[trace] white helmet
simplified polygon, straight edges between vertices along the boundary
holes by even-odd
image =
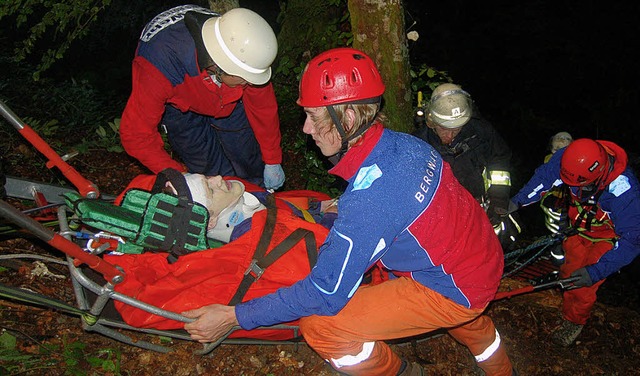
[[[432,94],[429,106],[429,118],[437,124],[443,127],[452,129],[461,127],[467,123],[471,117],[472,113],[472,108],[470,95],[455,84],[445,83],[435,88]]]
[[[269,24],[258,14],[248,9],[242,8],[233,8],[220,17],[209,18],[203,25],[202,30],[203,42],[208,53],[216,64],[227,74],[241,77],[251,84],[261,85],[269,81],[271,74],[271,66],[277,54],[277,39]]]

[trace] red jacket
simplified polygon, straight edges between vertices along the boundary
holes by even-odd
[[[220,118],[230,115],[238,101],[243,101],[248,120],[259,143],[263,159],[266,164],[278,164],[282,163],[281,138],[277,103],[271,83],[259,87],[251,86],[231,88],[224,84],[219,87],[210,80],[206,72],[195,67],[183,67],[178,65],[195,64],[195,47],[191,56],[169,56],[170,53],[159,51],[148,58],[139,55],[134,58],[132,69],[132,92],[122,115],[120,126],[120,135],[122,144],[126,151],[155,173],[169,167],[182,171],[186,170],[166,152],[163,140],[158,130],[166,105],[171,105],[184,112],[190,111],[203,115]],[[200,74],[178,73],[183,71],[194,71]],[[149,59],[158,61],[155,65]]]

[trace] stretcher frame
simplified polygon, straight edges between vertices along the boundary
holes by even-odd
[[[194,320],[177,313],[168,311],[115,291],[115,286],[126,278],[123,271],[102,259],[98,254],[88,253],[76,243],[69,225],[68,209],[59,195],[71,189],[11,177],[7,177],[8,196],[22,199],[32,199],[40,205],[47,205],[51,199],[57,206],[58,231],[54,232],[6,202],[0,199],[0,215],[65,254],[78,309],[86,314],[81,315],[82,327],[84,331],[97,333],[120,342],[137,347],[162,353],[174,351],[170,346],[160,345],[143,340],[135,339],[125,332],[134,332],[186,341],[193,341],[185,330],[164,330],[148,328],[139,328],[126,324],[122,319],[105,316],[105,307],[112,301],[117,301],[165,318],[186,323]],[[96,185],[82,176],[50,147],[30,126],[20,120],[2,100],[0,100],[0,114],[42,154],[48,159],[47,168],[57,167],[66,179],[76,187],[79,194],[88,199],[114,199],[109,196],[101,198],[101,194]],[[293,332],[291,340],[272,340],[249,338],[227,338],[232,334],[242,328],[236,326],[215,342],[203,344],[202,349],[193,352],[199,355],[207,355],[221,344],[238,345],[280,345],[284,344],[297,345],[304,343],[297,325],[280,324],[268,327],[263,327],[252,330],[285,330]],[[86,274],[81,265],[86,266],[104,277],[105,283],[100,284]],[[92,293],[95,297],[90,299]]]

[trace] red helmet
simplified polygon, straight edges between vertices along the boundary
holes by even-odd
[[[304,107],[322,107],[337,104],[358,102],[363,103],[373,103],[384,93],[385,87],[376,66],[370,57],[358,50],[351,48],[335,48],[319,54],[308,63],[301,77],[297,104]]]
[[[591,139],[578,139],[568,145],[561,159],[561,178],[564,183],[570,186],[578,186],[582,187],[597,182],[602,184],[602,178],[607,174],[609,167],[609,155],[601,144]]]

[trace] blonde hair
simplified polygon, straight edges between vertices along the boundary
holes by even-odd
[[[349,139],[353,135],[357,133],[361,128],[373,122],[383,124],[386,120],[386,116],[381,112],[379,112],[379,104],[342,104],[332,105],[335,111],[338,119],[343,126],[347,122],[346,110],[351,108],[354,112],[354,125],[349,129],[344,129],[345,133],[345,138]],[[324,107],[320,117],[316,120],[323,125],[322,131],[326,132],[325,134],[331,133],[336,127],[326,107]],[[350,141],[350,145],[354,143],[362,136],[359,136],[355,139]],[[325,129],[325,124],[327,125]]]

